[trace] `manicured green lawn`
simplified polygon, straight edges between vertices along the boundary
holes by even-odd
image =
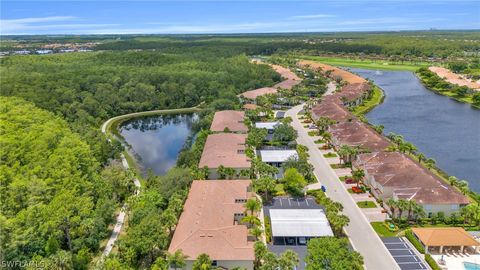
[[[427,67],[431,65],[426,62],[417,62],[419,63],[407,62],[402,63],[400,62],[395,62],[380,60],[366,60],[348,58],[332,57],[310,56],[301,56],[301,58],[305,59],[318,61],[327,64],[336,66],[351,67],[370,69],[383,70],[398,70],[415,71],[422,67]]]
[[[393,232],[389,230],[388,229],[384,224],[384,222],[371,222],[370,224],[378,235],[382,237],[393,237],[397,235],[399,233],[397,232]]]
[[[376,208],[376,204],[374,202],[370,201],[359,201],[361,202],[357,202],[357,205],[361,208]]]
[[[364,101],[361,105],[355,107],[352,113],[355,115],[362,115],[370,111],[371,110],[383,101],[384,95],[383,91],[379,88],[378,87],[374,87],[372,97],[368,100]]]
[[[337,154],[333,153],[327,153],[322,155],[325,156],[323,157],[330,158],[337,157]]]
[[[331,168],[336,169],[342,168],[346,168],[348,167],[344,164],[330,164]]]
[[[318,136],[318,131],[308,131],[308,135],[311,136]]]

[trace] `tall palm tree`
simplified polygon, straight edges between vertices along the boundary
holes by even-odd
[[[253,216],[255,212],[259,211],[261,209],[261,205],[259,201],[255,198],[252,198],[246,201],[248,202],[245,203],[245,207],[249,212],[250,210],[250,214]]]
[[[364,178],[365,174],[364,170],[362,169],[357,169],[352,172],[352,176],[354,180],[355,179],[357,183],[357,187],[359,187],[359,182]]]
[[[418,158],[418,162],[420,163],[426,159],[426,158],[425,154],[421,153],[418,153],[417,158]]]
[[[407,220],[410,220],[411,216],[411,215],[413,211],[417,205],[417,204],[414,200],[411,200],[407,201]]]
[[[398,218],[401,219],[403,212],[408,209],[408,201],[404,200],[405,199],[400,199],[399,201],[398,199],[398,204],[397,204],[399,212]]]
[[[413,207],[413,211],[415,222],[419,221],[418,220],[418,218],[424,218],[426,215],[425,211],[422,205],[416,204],[414,208]]]
[[[390,208],[392,220],[395,216],[395,211],[398,205],[397,206],[397,201],[396,201],[392,198],[390,198],[386,203]]]
[[[331,140],[332,140],[332,136],[331,133],[327,132],[324,132],[322,135],[323,138],[326,142],[328,147],[330,147],[332,143]]]
[[[478,203],[472,203],[467,206],[466,207],[470,217],[471,217],[475,223],[477,227],[478,226],[480,225],[480,204]]]
[[[342,162],[347,163],[349,159],[350,153],[351,155],[352,148],[348,145],[342,145],[338,151],[337,152],[340,157],[340,161],[344,161]]]
[[[248,216],[243,217],[241,221],[243,223],[247,223],[247,227],[251,228],[252,227],[255,225],[255,226],[259,226],[261,222],[260,221],[258,217],[250,215],[246,215]]]
[[[429,170],[433,168],[435,166],[436,162],[433,158],[428,158],[425,162],[427,167]]]
[[[470,215],[469,208],[467,207],[463,207],[461,208],[460,209],[460,215],[463,219],[463,226],[465,227],[466,224],[469,219]]]
[[[249,230],[249,233],[253,236],[255,237],[256,241],[258,240],[261,235],[262,235],[263,231],[259,226],[255,226]]]
[[[454,176],[450,176],[448,179],[451,186],[456,186],[458,182],[458,178]]]

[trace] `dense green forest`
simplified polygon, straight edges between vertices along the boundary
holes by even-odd
[[[116,35],[80,36],[49,37],[45,36],[34,36],[8,37],[2,44],[2,50],[14,50],[16,44],[28,49],[40,48],[44,44],[55,42],[63,43],[74,42],[100,42],[95,50],[160,50],[164,52],[183,52],[187,51],[209,53],[215,53],[221,56],[242,54],[269,54],[295,51],[304,54],[318,55],[333,54],[347,54],[392,57],[419,58],[463,58],[478,55],[480,51],[480,31],[411,31],[389,32],[375,32],[311,33],[258,34],[193,35]]]
[[[158,109],[189,107],[205,102],[201,119],[196,125],[199,130],[209,125],[213,110],[239,107],[237,94],[249,89],[271,85],[281,80],[280,76],[267,66],[252,64],[244,54],[221,57],[217,54],[199,53],[187,51],[177,53],[147,52],[100,52],[37,56],[14,56],[0,59],[1,107],[1,176],[0,180],[1,210],[0,218],[2,254],[6,260],[34,260],[49,265],[62,265],[69,269],[84,269],[97,265],[91,260],[98,256],[101,241],[109,237],[108,225],[114,221],[114,211],[134,192],[132,174],[111,160],[122,150],[118,142],[110,144],[100,130],[101,123],[110,117],[131,112]],[[154,264],[164,264],[166,256],[163,252],[168,245],[172,228],[181,211],[187,188],[194,175],[188,168],[175,168],[163,177],[147,177],[142,195],[129,202],[131,214],[126,235],[118,240],[119,255],[106,259],[104,267],[112,269],[144,268]],[[193,148],[185,147],[184,158],[190,153],[201,153],[201,140],[197,139]],[[192,155],[189,160],[180,161],[179,166],[188,167],[196,161]]]
[[[133,190],[131,175],[127,174],[120,166],[113,164],[102,169],[88,145],[76,134],[71,131],[65,121],[47,111],[37,108],[31,103],[15,97],[0,97],[0,195],[0,238],[2,258],[8,261],[28,261],[33,259],[46,265],[54,264],[59,260],[75,266],[75,269],[86,269],[88,262],[99,247],[99,242],[108,235],[107,225],[113,221],[114,210]]]
[[[188,36],[144,36],[140,37],[130,36],[122,36],[120,41],[108,42],[98,45],[95,49],[106,50],[126,50],[130,49],[159,50],[170,52],[187,49],[194,51],[206,51],[235,54],[241,53],[266,55],[285,52],[298,52],[315,55],[322,54],[344,54],[375,55],[389,57],[398,57],[413,58],[417,57],[428,58],[432,57],[437,58],[462,57],[480,54],[480,31],[405,31],[403,32],[340,33],[296,34],[262,35],[238,35],[208,36],[204,35]]]
[[[148,110],[189,107],[197,105],[203,102],[210,103],[215,100],[236,100],[235,95],[245,90],[273,84],[280,80],[280,76],[268,67],[249,63],[248,58],[243,55],[220,57],[214,54],[197,53],[186,51],[173,54],[168,54],[157,52],[113,52],[68,54],[41,56],[19,56],[4,58],[0,60],[1,84],[0,94],[4,96],[18,96],[33,102],[39,107],[51,111],[67,120],[74,132],[78,132],[85,141],[89,143],[97,160],[103,164],[118,150],[118,146],[111,146],[100,132],[100,124],[110,117],[127,113]]]

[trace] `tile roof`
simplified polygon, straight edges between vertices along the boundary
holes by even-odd
[[[227,128],[232,132],[247,132],[248,130],[247,126],[244,123],[245,116],[245,112],[241,111],[227,110],[222,111],[217,111],[214,116],[210,129],[211,131],[222,132]]]
[[[355,146],[360,146],[374,152],[377,151],[382,151],[386,149],[390,144],[388,140],[379,134],[374,130],[363,123],[357,120],[353,120],[351,121],[343,122],[332,125],[329,127],[329,131],[337,142],[338,146],[344,145]]]
[[[315,105],[312,109],[312,118],[317,121],[321,117],[327,117],[338,122],[342,122],[351,119],[355,118],[340,102],[338,98],[331,95],[326,97],[319,103]]]
[[[248,110],[254,110],[261,107],[257,106],[259,105],[249,103],[248,104],[244,104],[242,107],[243,109]]]
[[[278,92],[277,88],[269,87],[262,87],[264,88],[260,88],[252,90],[251,90],[244,92],[239,95],[238,96],[246,98],[251,100],[255,100],[257,97],[269,94],[275,94]]]
[[[356,100],[361,97],[372,88],[371,87],[368,83],[352,83],[342,87],[341,91],[334,94],[337,96],[342,100],[342,99],[346,99],[348,101],[352,101]]]
[[[209,168],[217,168],[221,165],[228,168],[250,168],[250,161],[244,152],[246,148],[245,145],[247,135],[243,134],[227,133],[220,133],[216,134],[210,134],[207,138],[199,164],[200,169],[205,166]]]
[[[480,246],[480,243],[474,239],[471,235],[462,228],[456,227],[450,227],[446,228],[412,228],[412,232],[420,239],[422,243],[428,246]]]
[[[195,260],[200,254],[205,253],[209,255],[212,260],[254,260],[254,242],[247,240],[248,234],[248,230],[246,226],[237,224],[234,219],[235,213],[245,213],[244,203],[239,203],[234,200],[239,199],[245,200],[252,197],[252,193],[248,192],[248,188],[251,184],[251,180],[198,180],[193,182],[190,191],[170,245],[168,250],[171,254],[177,250],[181,249],[184,254],[188,256],[188,260]]]
[[[355,167],[362,167],[369,175],[374,177],[375,181],[380,185],[394,188],[394,192],[398,197],[403,199],[414,200],[418,203],[425,204],[468,204],[469,200],[454,188],[445,183],[430,171],[404,154],[396,152],[378,152],[376,153],[360,154],[354,162]]]
[[[313,69],[321,69],[322,71],[323,72],[332,71],[330,77],[336,77],[336,76],[340,77],[345,81],[349,83],[363,83],[367,81],[364,78],[342,69],[325,64],[319,62],[308,60],[303,60],[298,62],[298,65],[302,67],[307,67],[307,66]]]

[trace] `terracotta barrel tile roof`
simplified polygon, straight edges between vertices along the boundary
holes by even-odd
[[[245,112],[242,111],[227,110],[223,111],[217,111],[214,116],[211,126],[210,130],[218,132],[223,132],[227,128],[233,132],[247,132],[248,130],[247,126],[244,123],[245,116]]]
[[[254,260],[254,241],[247,241],[248,233],[248,228],[244,225],[238,225],[234,220],[235,213],[245,213],[244,203],[234,201],[237,199],[246,200],[253,195],[247,190],[251,183],[251,180],[198,180],[193,182],[190,191],[170,245],[168,251],[172,253],[180,249],[188,256],[188,260],[195,260],[200,254],[205,253],[209,255],[212,260]]]
[[[332,125],[329,127],[329,131],[337,142],[338,146],[344,145],[355,146],[360,146],[374,152],[378,151],[382,151],[386,149],[390,144],[390,142],[382,136],[362,122],[355,120],[349,122],[344,122]]]
[[[430,171],[404,154],[396,152],[378,152],[376,153],[360,154],[354,162],[354,166],[363,168],[370,176],[374,177],[376,183],[386,187],[392,187],[396,196],[400,199],[414,200],[418,203],[423,204],[468,204],[469,202],[467,198],[451,186],[445,183]]]
[[[332,120],[339,122],[347,121],[347,120],[355,118],[344,106],[340,104],[340,102],[337,97],[332,96],[328,96],[331,98],[326,98],[312,108],[312,118],[317,121],[321,117],[327,117]]]
[[[368,92],[371,88],[371,86],[367,83],[352,83],[342,87],[341,91],[334,94],[337,96],[341,99],[345,99],[348,101],[353,101],[358,99]]]
[[[221,165],[230,168],[250,168],[250,162],[245,153],[245,144],[247,135],[243,134],[227,133],[220,133],[218,134],[210,134],[207,138],[199,164],[200,169],[205,166],[209,168],[217,168]]]
[[[303,60],[298,62],[298,65],[302,67],[308,67],[312,69],[321,69],[322,72],[332,71],[330,77],[336,77],[336,76],[340,77],[345,81],[349,83],[363,83],[367,81],[363,78],[359,76],[339,68],[335,67],[325,64],[314,61],[308,60]]]
[[[434,247],[435,246],[480,246],[480,243],[474,239],[471,235],[462,228],[456,227],[451,227],[449,228],[412,228],[412,232],[420,239],[423,244]]]
[[[262,87],[264,88],[260,88],[252,90],[247,91],[239,95],[238,96],[246,98],[251,100],[255,100],[257,97],[269,94],[275,94],[278,92],[277,88],[269,87]]]

